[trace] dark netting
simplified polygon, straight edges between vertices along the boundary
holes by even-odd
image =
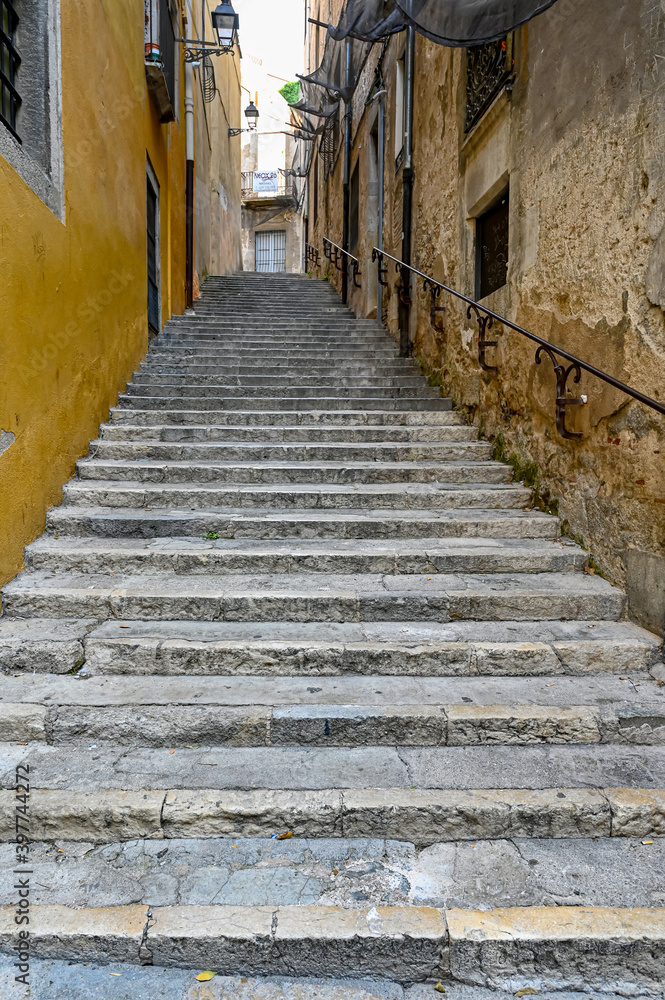
[[[551,6],[557,0],[348,0],[338,26],[329,28],[329,35],[338,42],[348,36],[368,41],[375,41],[412,25],[421,34],[439,44],[451,46],[473,46],[497,40]]]
[[[338,99],[350,101],[352,97],[359,74],[371,45],[371,41],[359,40],[351,35],[351,57],[347,84],[346,59],[346,36],[339,40],[334,37],[329,30],[321,63],[317,69],[305,76],[299,76],[302,86],[316,85],[309,90],[302,91],[309,103],[319,107],[323,101],[331,102]],[[321,95],[312,101],[311,95],[317,87]],[[327,95],[320,92],[329,91]]]

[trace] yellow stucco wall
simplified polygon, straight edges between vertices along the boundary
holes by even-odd
[[[178,122],[160,124],[144,79],[143,0],[61,0],[62,126],[65,187],[65,215],[62,223],[0,155],[0,429],[17,435],[15,441],[0,454],[0,584],[11,578],[23,566],[23,547],[43,530],[46,510],[61,501],[61,488],[74,472],[76,459],[84,454],[148,347],[146,272],[146,156],[150,161],[160,183],[162,319],[184,310],[185,239],[185,160],[184,71],[180,66]]]

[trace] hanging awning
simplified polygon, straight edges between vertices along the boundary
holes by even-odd
[[[557,0],[348,0],[338,25],[329,27],[329,35],[338,41],[348,36],[365,41],[375,41],[395,33],[411,25],[421,34],[438,44],[449,46],[466,46],[477,45],[497,40],[553,5]]]

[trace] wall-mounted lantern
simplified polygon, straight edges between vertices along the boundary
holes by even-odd
[[[257,127],[257,121],[259,117],[259,109],[251,99],[249,104],[245,110],[244,114],[248,122],[248,127],[245,129],[228,127],[228,134],[229,137],[237,136],[243,132],[250,131],[256,131]]]

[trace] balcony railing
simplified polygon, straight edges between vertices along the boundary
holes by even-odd
[[[243,201],[261,201],[275,199],[294,199],[296,195],[295,177],[288,171],[280,168],[278,172],[276,188],[254,191],[254,171],[241,171],[241,197]]]

